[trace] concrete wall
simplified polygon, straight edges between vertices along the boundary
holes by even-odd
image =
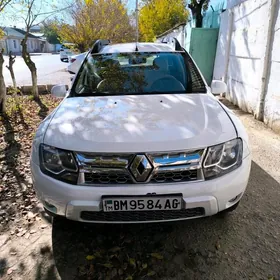
[[[188,52],[190,51],[191,41],[191,36],[192,28],[194,28],[195,27],[194,22],[194,21],[189,20],[191,21],[188,21],[186,26],[185,29],[185,38],[184,47]]]
[[[268,24],[270,0],[229,1],[227,6],[232,7],[222,14],[221,19],[221,24],[215,63],[214,72],[214,79],[224,80],[228,85],[228,90],[226,97],[235,104],[245,111],[255,114],[259,105],[262,83],[262,77],[265,60],[265,50],[269,40],[268,35]],[[272,51],[268,63],[269,70],[266,77],[267,81],[266,87],[267,91],[264,121],[275,130],[280,130],[280,93],[279,89],[280,63],[280,19],[278,14],[279,8],[277,6],[277,19],[274,24],[273,31]]]
[[[227,59],[229,48],[230,35],[229,34],[229,27],[231,20],[231,15],[228,10],[221,14],[221,25],[220,25],[218,41],[216,54],[215,65],[214,69],[213,78],[219,80],[225,80]]]
[[[270,67],[268,75],[267,93],[265,107],[265,122],[271,127],[280,132],[280,19],[279,6],[279,2],[277,2],[275,20],[273,29],[272,42],[272,46],[270,60]]]
[[[169,33],[157,38],[157,41],[160,42],[163,38],[168,37],[174,37],[178,40],[181,45],[184,45],[184,39],[185,41],[184,33],[185,27],[186,26],[182,25],[173,30]]]

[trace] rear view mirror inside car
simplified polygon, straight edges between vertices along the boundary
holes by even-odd
[[[139,56],[135,57],[130,57],[129,60],[129,64],[145,64],[147,61],[146,57],[142,57]]]

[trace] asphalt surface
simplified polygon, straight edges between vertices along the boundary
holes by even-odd
[[[61,63],[59,54],[37,54],[31,56],[32,61],[36,64],[37,70],[38,80],[38,84],[57,84],[61,83],[68,84],[70,80],[70,74],[66,70],[68,63],[62,62]],[[21,56],[17,56],[14,65],[13,64],[17,83],[18,86],[31,85],[31,75],[29,70]],[[8,65],[8,56],[5,56],[4,73],[4,77],[6,85],[12,85],[12,81],[9,70],[5,67]]]

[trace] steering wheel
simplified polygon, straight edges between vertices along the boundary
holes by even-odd
[[[108,91],[108,80],[106,79],[102,80],[98,83],[98,84],[96,88],[96,90],[101,92]]]
[[[171,91],[184,91],[186,90],[182,83],[179,81],[174,77],[170,75],[167,75],[163,77],[158,79],[152,83],[151,88],[150,86],[151,91],[164,91],[162,92]]]

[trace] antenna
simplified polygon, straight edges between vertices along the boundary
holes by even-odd
[[[139,39],[139,30],[138,15],[138,11],[139,13],[138,6],[138,0],[136,0],[136,10],[135,8],[136,16],[136,44],[138,43]]]

